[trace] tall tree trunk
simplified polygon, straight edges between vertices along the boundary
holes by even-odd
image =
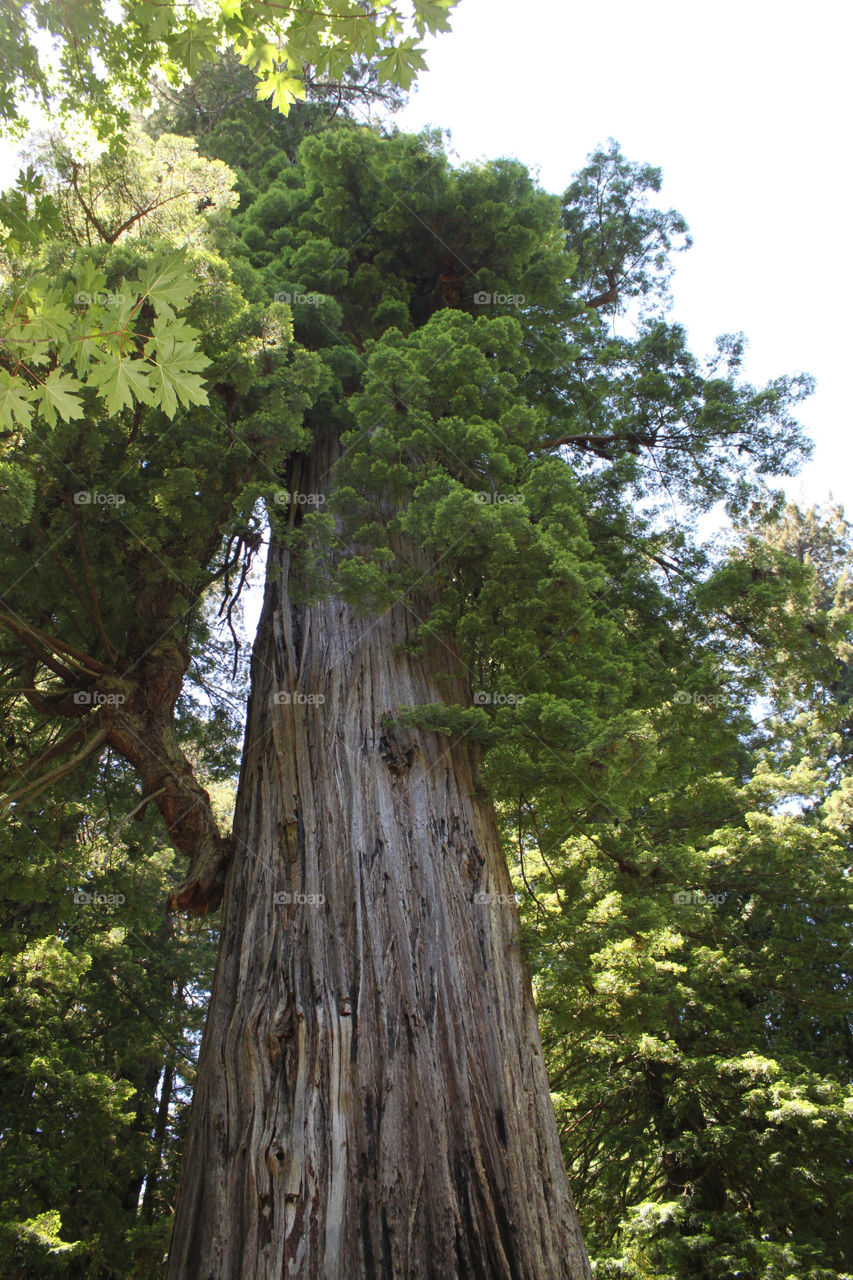
[[[394,648],[412,637],[410,618],[402,604],[378,618],[361,618],[337,599],[297,608],[287,591],[292,557],[276,545],[270,552],[266,597],[253,659],[253,683],[235,825],[235,856],[226,881],[218,962],[198,1073],[169,1263],[169,1280],[454,1280],[580,1280],[591,1276],[562,1161],[528,976],[519,951],[517,912],[492,810],[479,796],[475,749],[426,732],[388,733],[381,718],[402,706],[466,698],[466,691],[446,650],[426,661]],[[300,487],[315,492],[332,459],[318,445]],[[483,893],[502,896],[498,903],[477,901]]]

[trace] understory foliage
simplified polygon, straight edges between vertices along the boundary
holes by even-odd
[[[164,909],[177,862],[152,805],[140,807],[137,779],[112,753],[66,781],[54,783],[41,800],[4,827],[0,852],[0,1099],[0,1275],[33,1280],[51,1276],[147,1279],[160,1273],[168,1242],[183,1137],[216,950],[216,921],[189,921]],[[179,709],[182,734],[225,821],[233,804],[236,728],[233,709],[223,702],[212,708],[203,690],[211,667],[222,663],[224,655],[209,643],[199,647],[192,678],[205,709],[199,715],[190,687]],[[43,734],[41,718],[17,704],[4,717],[2,763],[24,756],[28,739]]]
[[[296,549],[302,598],[333,591],[367,612],[404,601],[418,624],[414,650],[449,649],[469,689],[466,702],[394,710],[394,719],[481,744],[483,789],[495,802],[516,884],[566,1161],[597,1275],[671,1280],[840,1276],[851,1250],[849,941],[851,539],[842,512],[788,508],[768,484],[794,472],[809,450],[793,415],[810,382],[798,375],[755,387],[742,376],[743,338],[729,335],[703,360],[667,312],[671,254],[689,243],[683,218],[658,207],[659,171],[627,161],[613,142],[595,151],[561,198],[545,193],[515,160],[452,168],[438,134],[383,133],[308,102],[282,120],[246,96],[238,68],[226,64],[164,103],[134,147],[82,169],[55,143],[39,161],[64,216],[56,237],[8,270],[98,310],[90,360],[113,371],[71,389],[75,411],[15,415],[3,441],[0,689],[10,729],[2,752],[11,822],[2,847],[3,1019],[7,1108],[0,1129],[7,1168],[0,1276],[129,1277],[158,1275],[211,956],[212,928],[163,913],[177,878],[168,810],[137,783],[116,724],[164,671],[191,680],[169,724],[208,796],[212,820],[227,830],[236,723],[214,689],[229,679],[224,654],[211,651],[211,613],[229,613],[263,535],[263,499],[273,535]],[[307,515],[298,502],[299,459],[316,430],[341,441],[327,508]],[[188,326],[204,365],[179,371],[170,403],[145,392],[177,327]],[[166,217],[147,196],[166,151],[178,157],[185,180]],[[181,314],[154,278],[178,243],[190,247]],[[733,521],[728,540],[703,545],[695,521],[721,503]],[[131,311],[136,368],[121,368]],[[79,891],[125,899],[74,903]],[[237,84],[233,116],[217,98]]]

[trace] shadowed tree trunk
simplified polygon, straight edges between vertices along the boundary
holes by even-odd
[[[401,706],[469,698],[447,651],[418,659],[393,648],[411,637],[411,618],[402,604],[378,618],[361,618],[338,600],[298,608],[288,597],[291,554],[273,545],[253,667],[253,681],[235,825],[235,856],[226,881],[220,950],[195,1092],[169,1265],[169,1280],[380,1280],[584,1280],[590,1273],[562,1161],[530,987],[518,946],[518,916],[492,810],[478,795],[476,750],[423,731],[388,732],[381,718]],[[299,487],[316,493],[332,459],[318,446]]]

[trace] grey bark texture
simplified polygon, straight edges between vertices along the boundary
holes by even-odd
[[[519,948],[517,911],[493,813],[478,789],[476,749],[421,730],[387,731],[382,717],[404,706],[471,698],[448,650],[416,657],[397,647],[411,638],[412,620],[403,602],[380,617],[360,617],[338,599],[297,607],[290,595],[291,554],[274,544],[253,664],[253,683],[234,832],[235,853],[226,881],[220,950],[194,1099],[168,1270],[169,1280],[584,1280],[591,1276],[562,1160],[528,975]],[[319,455],[312,464],[316,486],[327,468]]]

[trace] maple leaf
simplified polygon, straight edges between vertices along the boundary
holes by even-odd
[[[84,412],[82,403],[76,392],[80,390],[83,384],[76,378],[71,375],[62,373],[58,370],[52,370],[39,390],[43,416],[48,425],[55,426],[58,416],[65,422],[80,419]]]
[[[98,388],[99,395],[104,399],[110,414],[114,414],[124,407],[132,407],[135,401],[152,404],[152,389],[150,381],[150,367],[141,358],[122,358],[117,355],[104,355],[99,353],[95,364],[89,374],[88,383]]]
[[[32,418],[33,408],[31,402],[33,398],[33,389],[19,379],[13,379],[7,371],[0,369],[0,429],[11,430],[15,421],[21,427],[28,427]]]

